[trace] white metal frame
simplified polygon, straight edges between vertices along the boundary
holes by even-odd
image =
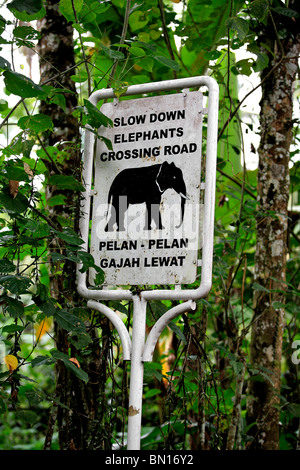
[[[207,296],[211,288],[212,280],[212,270],[215,194],[218,116],[219,89],[215,80],[207,76],[193,77],[129,86],[124,95],[128,96],[174,90],[181,90],[205,86],[209,92],[207,118],[207,135],[203,232],[201,280],[198,289],[183,289],[176,285],[174,290],[145,290],[136,295],[129,289],[99,289],[87,287],[87,274],[80,271],[81,265],[77,265],[77,288],[80,295],[88,300],[87,306],[104,314],[112,323],[116,329],[121,339],[123,351],[123,360],[131,360],[127,450],[138,450],[140,446],[144,362],[152,361],[153,353],[158,339],[161,333],[171,320],[183,313],[194,310],[196,306],[195,300],[201,299]],[[91,205],[95,134],[87,129],[85,133],[84,150],[83,179],[85,190],[82,196],[80,226],[81,237],[84,242],[82,248],[89,251],[89,228]],[[148,300],[167,300],[184,301],[163,314],[153,327],[145,343],[146,308]],[[133,300],[133,315],[132,340],[124,324],[114,310],[99,302],[101,300]],[[113,89],[104,89],[95,92],[89,97],[90,102],[96,106],[99,101],[115,97]]]

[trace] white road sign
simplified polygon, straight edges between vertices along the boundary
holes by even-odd
[[[107,285],[124,285],[183,284],[195,282],[197,270],[197,254],[201,241],[199,237],[199,210],[203,108],[202,103],[202,94],[197,91],[160,96],[118,101],[104,104],[100,110],[113,121],[114,127],[100,129],[99,134],[111,141],[112,149],[108,148],[104,140],[98,139],[96,155],[91,240],[91,251],[97,265],[105,272]],[[92,283],[93,272],[89,278]]]

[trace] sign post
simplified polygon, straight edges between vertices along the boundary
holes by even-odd
[[[100,110],[113,121],[114,127],[99,129],[100,138],[95,142],[95,135],[88,129],[85,134],[83,177],[85,188],[81,208],[80,231],[84,243],[83,247],[93,255],[96,265],[102,268],[105,273],[105,284],[99,289],[94,286],[94,272],[90,269],[89,276],[81,272],[81,264],[77,270],[77,284],[79,294],[87,299],[87,306],[102,313],[112,322],[122,340],[123,360],[131,361],[127,449],[136,451],[140,448],[144,362],[152,361],[153,353],[160,334],[170,321],[181,314],[196,309],[195,300],[206,297],[210,290],[212,279],[212,264],[218,112],[218,86],[212,78],[204,76],[130,86],[124,96],[142,95],[142,98],[120,101],[116,100],[113,89],[100,90],[91,95],[90,102],[96,106],[99,101],[114,98],[111,102],[103,104]],[[183,301],[161,316],[145,340],[147,301],[164,299]],[[101,300],[129,300],[133,302],[133,321],[131,338],[122,320],[113,310],[101,303]],[[202,157],[202,122],[207,113],[207,129],[206,152]],[[204,107],[202,92],[188,90],[203,86],[208,89],[208,108]],[[173,285],[174,289],[153,289],[146,286],[158,285]],[[193,284],[199,276],[199,285],[192,289],[183,289],[182,285]],[[166,92],[164,95],[144,97],[157,92]],[[128,286],[139,286],[135,294]],[[205,161],[205,172],[201,170],[201,160]],[[177,93],[166,94],[176,89]]]

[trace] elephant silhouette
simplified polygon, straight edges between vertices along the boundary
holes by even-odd
[[[130,204],[146,204],[146,217],[145,230],[151,230],[152,219],[158,229],[163,229],[160,208],[160,204],[163,193],[168,189],[174,189],[181,197],[181,221],[179,227],[183,222],[186,198],[186,187],[181,169],[176,167],[174,163],[163,162],[162,164],[157,164],[146,167],[130,168],[122,170],[114,179],[111,185],[108,196],[108,205],[112,205],[111,215],[105,228],[105,232],[113,231],[116,223],[116,231],[125,231],[124,222],[125,213]]]

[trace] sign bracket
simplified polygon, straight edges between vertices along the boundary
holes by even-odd
[[[213,234],[214,222],[215,186],[217,143],[219,89],[215,80],[207,76],[194,77],[135,85],[128,87],[124,95],[129,96],[175,90],[182,90],[184,94],[191,88],[207,87],[208,91],[206,160],[205,177],[205,188],[201,182],[201,189],[205,191],[204,202],[202,257],[201,264],[201,275],[199,285],[196,289],[182,289],[182,285],[176,284],[173,290],[168,289],[154,290],[149,289],[136,293],[128,289],[118,289],[98,288],[87,286],[87,273],[82,272],[82,264],[77,264],[77,289],[79,294],[87,300],[87,306],[102,313],[110,320],[120,336],[123,352],[123,360],[131,362],[128,420],[127,450],[140,450],[144,362],[152,361],[154,349],[161,333],[171,320],[182,314],[196,309],[196,301],[207,296],[211,288],[212,278]],[[86,190],[82,195],[80,225],[80,234],[83,241],[82,248],[89,252],[89,229],[91,214],[91,200],[96,191],[92,186],[92,182],[95,142],[95,135],[89,127],[85,132],[83,167],[83,182]],[[152,300],[166,300],[183,301],[162,315],[152,328],[147,338],[145,336],[147,302]],[[104,300],[125,300],[133,302],[133,321],[131,339],[128,331],[123,322],[114,310],[101,303]],[[89,100],[95,107],[100,100],[116,99],[113,89],[105,89],[97,91],[90,96]]]

